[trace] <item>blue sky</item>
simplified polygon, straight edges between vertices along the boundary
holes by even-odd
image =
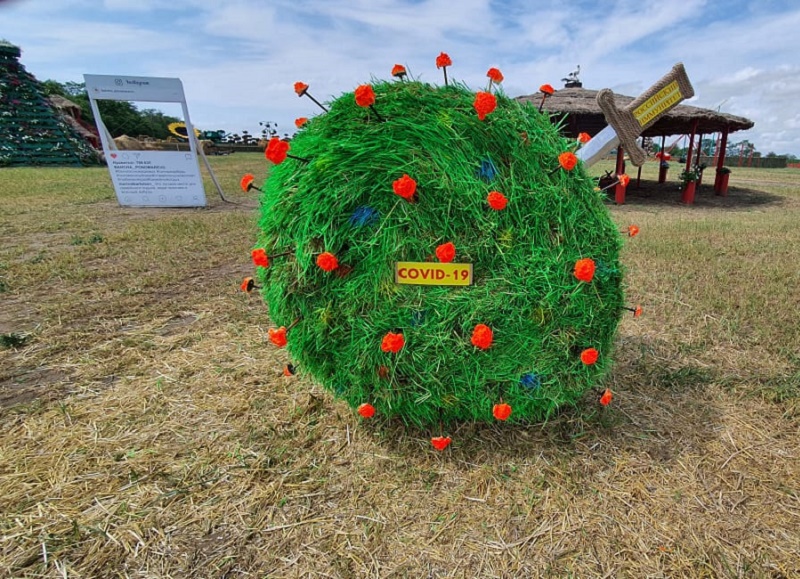
[[[761,152],[800,154],[800,0],[680,0],[675,2],[632,0],[111,0],[0,0],[0,36],[23,48],[22,64],[40,80],[83,81],[83,73],[178,77],[183,81],[193,123],[201,129],[259,133],[258,121],[277,121],[281,132],[293,132],[293,119],[320,112],[309,99],[298,99],[291,87],[296,80],[305,81],[317,99],[330,99],[374,77],[387,78],[394,63],[404,64],[422,81],[442,82],[434,63],[439,52],[446,51],[455,62],[448,74],[475,88],[484,87],[486,69],[498,66],[506,78],[502,88],[511,96],[534,93],[543,82],[561,88],[561,80],[579,64],[585,88],[606,88],[635,97],[679,61],[684,63],[697,93],[690,103],[750,118],[756,123],[753,130],[732,134],[731,140],[751,139]]]

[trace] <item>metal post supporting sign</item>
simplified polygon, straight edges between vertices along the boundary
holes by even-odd
[[[161,207],[199,207],[207,204],[197,158],[196,139],[188,139],[189,151],[137,150],[118,150],[103,124],[97,104],[98,100],[136,101],[180,103],[188,135],[194,135],[181,80],[174,78],[140,77],[88,74],[84,76],[91,107],[96,120],[109,170],[119,203],[124,206]]]

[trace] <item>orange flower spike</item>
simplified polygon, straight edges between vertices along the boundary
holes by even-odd
[[[570,171],[574,169],[578,162],[577,157],[573,153],[568,151],[560,154],[558,158],[559,165],[565,170]]]
[[[605,407],[609,405],[612,401],[613,395],[611,390],[607,388],[604,392],[599,401],[600,404]]]
[[[281,348],[287,345],[287,331],[286,327],[282,326],[277,329],[271,328],[268,330],[269,340],[275,345],[280,348]]]
[[[488,194],[487,199],[489,206],[493,209],[498,211],[506,208],[508,200],[503,194],[497,191],[493,191]]]
[[[475,346],[483,350],[489,349],[493,341],[493,331],[486,324],[477,324],[474,329],[471,338],[471,343]]]
[[[302,82],[294,82],[294,90],[298,97],[306,96],[319,106],[323,111],[328,112],[328,109],[320,103],[309,93],[308,94],[309,85]]]
[[[504,421],[508,419],[512,412],[512,407],[505,403],[501,403],[493,405],[493,414],[494,418],[500,421]]]
[[[400,80],[404,80],[404,78],[407,74],[406,68],[402,65],[398,64],[395,64],[391,71],[391,75],[396,78],[399,78]]]
[[[495,110],[497,106],[497,100],[495,96],[488,92],[478,92],[476,95],[475,100],[473,105],[478,115],[479,120],[483,121],[486,117],[489,114]]]
[[[365,419],[370,419],[375,415],[376,411],[373,405],[369,403],[363,403],[358,407],[357,411],[360,416]]]
[[[577,139],[581,144],[585,144],[589,142],[591,140],[591,136],[587,133],[586,132],[582,132],[578,135]]]
[[[544,104],[547,97],[553,95],[555,91],[551,85],[547,84],[544,84],[540,86],[539,90],[543,95],[538,109],[540,113],[541,112]]]
[[[241,189],[246,193],[250,191],[250,189],[255,189],[261,192],[261,189],[253,185],[254,177],[253,175],[248,173],[244,175],[241,179],[240,184]]]
[[[393,189],[394,193],[412,203],[416,192],[417,182],[406,174],[393,182]]]
[[[295,367],[291,364],[288,364],[284,366],[283,371],[283,375],[286,377],[291,377],[295,375],[296,371]]]
[[[436,450],[442,451],[446,449],[450,445],[452,441],[451,437],[446,437],[440,436],[431,438],[431,443]]]
[[[629,237],[634,237],[639,234],[640,230],[639,230],[638,226],[631,224],[633,225],[629,225],[627,229],[627,233]]]
[[[594,276],[596,268],[595,262],[590,258],[584,258],[576,261],[573,272],[575,277],[579,280],[587,283],[591,282]]]
[[[486,75],[490,80],[491,83],[503,83],[504,77],[499,69],[493,67],[487,71]]]
[[[240,287],[243,292],[250,293],[256,288],[254,281],[252,277],[245,277],[241,283]]]
[[[403,347],[405,343],[404,337],[402,333],[397,333],[389,332],[382,338],[381,349],[384,352],[398,353]]]
[[[637,318],[641,316],[643,312],[643,310],[641,306],[639,305],[637,305],[634,310],[633,313],[635,318]]]
[[[355,91],[355,100],[357,105],[361,107],[368,107],[374,104],[376,99],[374,91],[371,85],[366,84],[364,85],[360,85]]]
[[[445,86],[448,86],[447,67],[452,66],[452,61],[448,54],[441,52],[439,56],[436,59],[436,65],[437,69],[442,69],[444,76]]]
[[[622,187],[626,188],[628,185],[630,181],[630,177],[629,176],[625,174],[621,174],[618,178],[619,183]]]
[[[276,165],[281,164],[287,157],[290,145],[286,142],[277,137],[272,137],[268,143],[265,152],[265,157],[270,161]]]
[[[265,267],[269,267],[269,259],[264,248],[258,248],[251,251],[251,255],[253,262],[255,266]]]
[[[301,128],[306,124],[307,124],[309,119],[306,117],[300,117],[294,120],[296,128],[300,129]]]
[[[436,255],[440,262],[444,263],[448,263],[452,262],[455,257],[456,251],[455,245],[451,242],[447,242],[438,246],[435,251]]]
[[[592,365],[596,363],[599,357],[599,352],[594,348],[589,348],[581,351],[580,358],[582,363],[587,366]]]
[[[316,260],[316,264],[322,269],[327,272],[329,272],[337,269],[339,266],[338,260],[334,254],[329,252],[324,252],[318,256]]]

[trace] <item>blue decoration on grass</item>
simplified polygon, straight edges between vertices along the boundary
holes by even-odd
[[[420,326],[424,322],[426,315],[426,310],[413,310],[412,313],[411,326],[416,327]]]
[[[356,227],[371,226],[376,224],[380,217],[380,213],[376,210],[368,206],[358,206],[349,219],[350,226]]]
[[[488,182],[494,180],[497,175],[498,171],[491,159],[487,157],[488,158],[481,159],[480,166],[477,171],[480,178]]]
[[[541,385],[541,378],[536,374],[531,372],[523,375],[520,379],[520,384],[525,388],[531,391],[538,389]]]

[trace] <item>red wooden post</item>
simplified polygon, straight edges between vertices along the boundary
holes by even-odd
[[[666,136],[662,134],[661,149],[661,158],[659,162],[659,170],[658,183],[663,183],[666,181],[667,173],[668,169],[664,166],[666,163],[665,155],[667,154],[665,148],[665,140]]]
[[[703,152],[702,145],[703,134],[699,133],[698,137],[697,150],[697,161],[695,165],[698,169],[698,177],[696,183],[696,190],[699,190],[702,180],[702,173],[699,169],[702,162],[702,156]]]
[[[727,178],[725,179],[725,187],[722,186],[723,176],[720,172],[724,165],[727,145],[727,140],[729,132],[729,127],[726,126],[723,130],[719,150],[719,154],[716,166],[716,174],[714,186],[714,190],[716,194],[721,195],[727,194]]]
[[[618,144],[616,163],[616,177],[618,178],[624,171],[624,152],[622,146]],[[615,187],[615,202],[618,204],[625,204],[625,187],[618,183]]]

